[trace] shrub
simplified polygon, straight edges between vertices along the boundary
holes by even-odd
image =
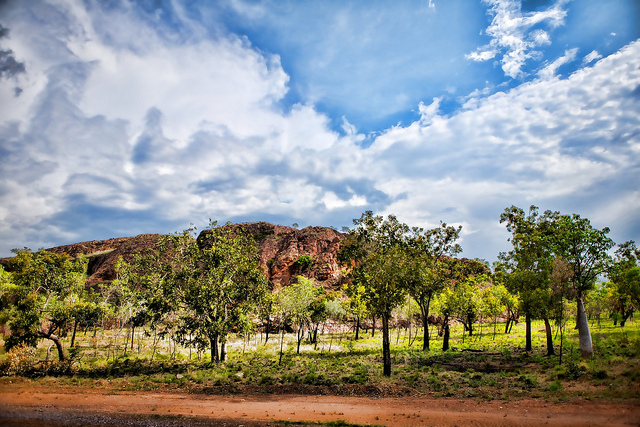
[[[562,385],[560,381],[553,381],[549,386],[549,391],[554,392],[562,390]]]
[[[299,256],[297,260],[294,262],[294,266],[295,266],[301,269],[305,269],[310,267],[315,261],[315,259],[308,254],[304,254]]]
[[[4,362],[0,368],[0,373],[4,375],[21,375],[32,369],[36,356],[36,348],[23,344],[18,344],[10,349],[7,354]]]

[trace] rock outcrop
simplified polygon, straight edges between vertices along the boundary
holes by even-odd
[[[335,289],[344,282],[344,276],[338,263],[336,255],[344,234],[327,227],[309,227],[299,230],[295,228],[271,224],[265,222],[236,224],[231,226],[250,235],[257,241],[261,260],[261,264],[268,276],[273,287],[286,286],[292,283],[298,275],[313,279],[327,289]],[[101,283],[110,281],[116,278],[115,265],[121,255],[125,261],[132,261],[135,252],[155,248],[162,234],[145,234],[136,236],[84,242],[46,249],[58,253],[66,253],[73,257],[83,254],[89,258],[87,287],[95,287]]]
[[[267,273],[271,283],[275,286],[286,286],[292,283],[298,275],[313,279],[327,289],[335,289],[343,283],[345,278],[337,259],[337,252],[345,235],[333,229],[325,227],[307,227],[301,230],[291,227],[276,225],[265,222],[234,224],[233,227],[253,236],[258,244],[262,265]],[[200,234],[207,234],[207,229]]]
[[[133,255],[138,252],[148,249],[152,249],[156,247],[162,235],[160,234],[144,234],[133,237],[129,237],[117,238],[99,241],[91,241],[56,247],[47,250],[58,253],[66,253],[73,257],[83,254],[88,258],[87,287],[95,287],[101,283],[110,281],[116,278],[115,264],[120,256],[127,262],[133,261]]]

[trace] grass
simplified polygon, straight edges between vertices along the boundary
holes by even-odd
[[[211,366],[207,354],[199,354],[186,348],[177,347],[169,340],[160,341],[154,353],[152,339],[139,336],[133,351],[117,346],[116,331],[100,331],[95,339],[81,334],[77,338],[76,363],[71,371],[57,370],[43,376],[42,369],[25,373],[28,381],[36,381],[45,385],[82,386],[105,389],[116,392],[138,390],[180,390],[199,393],[236,393],[249,392],[270,393],[349,394],[383,396],[424,395],[439,397],[473,398],[480,400],[538,398],[562,401],[575,398],[640,399],[640,324],[631,320],[624,329],[605,321],[592,329],[595,357],[589,360],[580,359],[576,330],[567,330],[562,365],[556,357],[546,357],[546,342],[542,323],[534,323],[533,352],[524,352],[524,324],[516,325],[510,334],[497,334],[494,339],[492,327],[485,327],[483,333],[463,339],[461,326],[455,324],[452,330],[451,351],[441,352],[442,339],[432,335],[431,351],[423,352],[420,337],[408,348],[408,337],[401,331],[400,338],[392,340],[392,374],[390,378],[382,376],[381,355],[381,333],[355,341],[352,333],[321,335],[317,348],[307,343],[302,345],[300,354],[295,353],[296,342],[294,334],[285,336],[285,353],[279,365],[279,336],[272,336],[266,345],[258,336],[250,340],[232,339],[228,345],[228,361]],[[36,359],[46,360],[50,344],[43,340],[38,347]],[[0,363],[7,356],[0,345]],[[0,378],[0,382],[15,380],[15,376]],[[56,358],[53,350],[48,360]]]

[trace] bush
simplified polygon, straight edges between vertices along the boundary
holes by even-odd
[[[549,386],[549,391],[554,392],[562,390],[563,386],[562,385],[559,381],[553,381]]]
[[[3,375],[21,375],[31,370],[35,362],[36,354],[36,348],[24,344],[18,344],[10,349],[6,356],[4,363],[0,367],[0,373]]]
[[[309,255],[305,254],[304,255],[300,255],[296,261],[294,262],[294,266],[298,267],[301,269],[305,269],[310,267],[315,261],[315,259]]]

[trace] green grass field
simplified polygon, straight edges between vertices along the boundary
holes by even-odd
[[[492,324],[484,324],[480,333],[462,338],[462,325],[453,325],[451,338],[452,351],[440,351],[442,342],[433,329],[430,352],[423,352],[421,335],[409,345],[408,330],[391,330],[393,370],[390,379],[382,376],[381,353],[381,331],[361,335],[361,339],[356,341],[352,333],[319,335],[318,346],[305,343],[297,355],[294,334],[285,335],[283,359],[279,365],[280,335],[272,335],[266,345],[259,335],[245,340],[233,337],[228,344],[228,360],[218,364],[209,364],[208,353],[198,354],[194,350],[180,347],[169,340],[158,340],[154,351],[152,337],[135,336],[133,350],[123,348],[126,331],[98,331],[96,336],[78,334],[76,349],[69,349],[69,336],[64,340],[73,363],[43,362],[58,359],[49,341],[40,341],[35,357],[25,357],[15,372],[21,373],[25,381],[36,381],[45,384],[80,385],[111,390],[180,390],[205,393],[240,393],[245,392],[346,394],[376,396],[427,395],[438,397],[515,400],[525,398],[542,398],[559,401],[581,398],[615,400],[640,398],[640,324],[633,318],[623,329],[609,321],[591,325],[595,356],[589,360],[580,359],[576,330],[565,331],[562,365],[558,356],[547,357],[543,322],[533,323],[533,352],[524,353],[524,323],[517,324],[507,336],[499,325],[494,339]],[[0,363],[7,368],[9,355],[1,347]],[[20,380],[15,374],[2,377],[0,381]],[[559,335],[556,339],[556,353],[559,353]]]

